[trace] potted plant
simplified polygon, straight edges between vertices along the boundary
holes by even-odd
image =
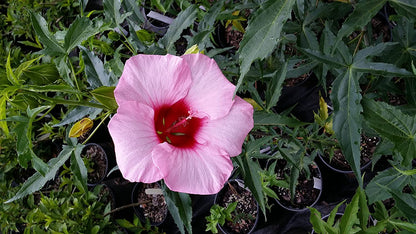
[[[94,186],[102,182],[107,175],[108,167],[108,158],[105,150],[99,144],[93,143],[87,143],[83,149],[81,156],[87,169],[87,186]]]
[[[269,175],[274,175],[273,180],[281,182],[270,183],[270,188],[275,192],[271,194],[275,199],[277,203],[287,210],[301,212],[306,210],[317,203],[322,193],[322,176],[319,167],[313,160],[314,159],[305,153],[306,149],[292,141],[290,141],[282,144],[277,147],[277,152],[272,156],[276,157],[270,161],[267,171]]]
[[[210,211],[211,215],[205,218],[208,222],[206,231],[210,231],[213,233],[217,233],[219,228],[224,233],[251,233],[256,227],[259,216],[259,206],[250,190],[246,188],[243,181],[239,179],[233,179],[235,180],[230,180],[225,184],[223,189],[215,196],[214,205],[212,206]]]
[[[135,213],[139,218],[142,223],[146,223],[146,220],[150,221],[151,225],[158,226],[162,224],[165,220],[168,215],[168,210],[167,203],[163,194],[161,187],[158,183],[148,183],[150,184],[142,183],[136,183],[131,194],[131,203],[136,204],[133,208]]]

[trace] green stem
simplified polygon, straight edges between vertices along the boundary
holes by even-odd
[[[56,105],[52,105],[47,112],[44,113],[44,114],[34,121],[35,122],[36,122],[42,119],[48,114],[50,113],[55,106]]]
[[[133,48],[133,47],[127,37],[124,35],[123,30],[119,25],[118,28],[120,32],[125,40],[125,43],[123,40],[122,43],[134,54],[132,55],[137,55],[137,53]]]
[[[109,116],[110,114],[111,113],[107,113],[105,116],[95,128],[93,131],[84,142],[82,142],[83,145],[86,144],[95,133],[104,122]]]
[[[71,73],[75,83],[76,87],[78,91],[81,91],[79,87],[79,85],[77,79],[75,75],[75,71],[73,66],[69,58],[69,57],[67,58],[71,69]],[[82,99],[81,96],[82,95],[76,94],[77,98],[80,100]]]

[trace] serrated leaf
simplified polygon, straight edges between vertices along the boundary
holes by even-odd
[[[341,217],[340,224],[340,233],[351,233],[353,225],[354,225],[357,219],[357,215],[359,208],[359,195],[356,193],[353,197],[351,201],[346,207],[343,216]]]
[[[49,31],[46,20],[41,16],[37,13],[33,12],[30,12],[32,25],[35,32],[38,37],[40,42],[46,47],[45,49],[45,53],[49,55],[54,55],[65,54],[65,52],[64,48],[60,45],[56,39]]]
[[[83,41],[96,34],[98,32],[94,28],[91,20],[85,17],[79,17],[75,19],[75,20],[70,26],[65,36],[64,43],[64,47],[68,55],[76,46],[77,46],[81,44]]]
[[[105,70],[103,62],[92,52],[85,48],[86,47],[79,46],[79,47],[83,52],[83,57],[85,66],[85,70],[88,82],[93,89],[103,86],[110,86],[114,84],[110,81],[110,76],[106,70]]]
[[[264,215],[266,216],[266,207],[264,198],[264,194],[262,188],[262,180],[261,176],[259,172],[261,170],[259,164],[251,159],[247,153],[246,153],[240,157],[236,157],[232,158],[236,161],[240,168],[242,172],[245,184],[250,190],[258,203]]]
[[[181,34],[183,30],[187,28],[194,23],[195,19],[197,15],[197,8],[195,5],[191,5],[183,11],[179,13],[177,17],[170,25],[166,33],[160,40],[161,45],[163,45],[167,52],[171,54],[175,54],[175,52],[174,43],[179,39]]]
[[[84,117],[90,115],[88,116],[92,119],[96,118],[94,117],[99,114],[102,110],[97,108],[82,106],[78,106],[73,109],[74,110],[69,111],[61,122],[57,124],[53,125],[53,127],[57,127],[62,126],[73,123],[83,118]]]
[[[218,15],[219,15],[224,4],[224,1],[216,1],[215,4],[210,7],[208,11],[204,16],[204,17],[201,21],[198,26],[198,30],[199,32],[206,31],[212,29],[215,24],[216,19]]]
[[[268,111],[274,106],[275,106],[278,101],[281,94],[282,86],[283,83],[286,78],[287,71],[287,67],[288,63],[286,62],[276,74],[272,78],[271,82],[270,83],[271,87],[267,90],[266,95],[267,104],[266,109]]]
[[[21,83],[18,80],[11,67],[10,60],[10,53],[9,53],[7,58],[5,68],[6,66],[6,74],[7,78],[11,84],[15,85],[19,85]]]
[[[399,15],[402,15],[407,17],[408,18],[416,18],[416,1],[414,0],[389,0],[389,4],[396,10]]]
[[[91,93],[95,99],[99,101],[102,104],[109,108],[110,110],[115,111],[118,107],[118,105],[116,101],[115,102],[114,91],[115,87],[114,86],[108,87],[103,86],[91,91]]]
[[[331,66],[335,68],[344,68],[348,66],[348,64],[346,64],[341,61],[339,61],[338,57],[336,57],[329,55],[322,54],[321,52],[314,50],[302,48],[298,48],[299,50],[300,51],[313,59],[317,60],[324,64]]]
[[[310,211],[310,219],[309,217],[310,222],[313,226],[313,228],[314,232],[319,233],[325,233],[324,222],[322,219],[321,214],[318,210],[312,207],[308,207]]]
[[[70,162],[71,160],[71,170],[73,173],[76,179],[79,183],[78,189],[83,192],[87,192],[87,169],[81,157],[81,153],[85,145],[81,145],[77,147],[76,147],[71,155]]]
[[[334,110],[333,123],[333,129],[341,147],[341,149],[345,158],[351,167],[358,181],[360,186],[362,186],[362,181],[360,167],[360,160],[361,156],[360,149],[360,136],[362,120],[360,115],[362,108],[360,103],[361,99],[360,88],[358,81],[359,77],[350,70],[346,70],[343,74],[339,75],[334,81],[331,95],[331,99],[333,103]]]
[[[240,76],[236,88],[236,92],[242,84],[244,77],[250,69],[252,63],[257,59],[263,59],[270,55],[277,44],[284,24],[291,15],[292,10],[295,0],[283,0],[279,1],[271,0],[267,0],[260,8],[256,10],[253,16],[249,21],[238,51],[240,63]]]
[[[341,29],[338,32],[337,37],[337,41],[339,41],[346,36],[350,35],[355,29],[360,29],[370,22],[370,21],[379,11],[385,4],[388,0],[368,0],[364,1],[359,1],[356,5],[353,12],[351,13],[342,25]]]
[[[5,95],[1,95],[0,100],[0,129],[2,129],[5,135],[5,136],[9,136],[9,131],[7,122],[5,121],[6,117],[6,104],[7,96]]]
[[[368,57],[372,56],[376,56],[380,54],[386,49],[392,46],[397,45],[397,43],[392,43],[388,42],[390,43],[380,43],[374,46],[369,46],[365,48],[358,51],[354,57],[353,60],[354,63],[357,62],[364,60]]]
[[[59,73],[62,78],[65,82],[73,87],[74,87],[74,84],[70,76],[71,72],[71,70],[69,67],[67,62],[66,61],[67,57],[63,56],[60,56],[54,60],[54,62]]]
[[[128,15],[124,14],[125,15],[121,15],[120,10],[121,4],[119,0],[104,0],[103,3],[104,10],[104,14],[107,20],[111,21],[113,27],[116,27],[122,23]]]
[[[368,122],[370,127],[377,131],[382,137],[386,137],[388,139],[395,145],[395,149],[400,152],[403,158],[402,165],[406,166],[411,164],[411,161],[415,158],[414,153],[416,150],[416,118],[413,116],[405,115],[397,108],[381,102],[377,102],[364,98],[363,103],[364,112],[363,113],[364,117]]]
[[[416,198],[414,195],[406,193],[402,193],[401,191],[396,191],[392,190],[389,188],[385,187],[391,194],[395,201],[395,206],[402,212],[403,212],[410,222],[415,223],[416,223]]]
[[[373,62],[359,61],[361,62],[356,62],[350,67],[355,71],[356,71],[364,73],[368,73],[387,76],[401,76],[399,77],[408,76],[413,76],[413,74],[405,69],[396,67],[396,66],[392,64],[382,63]]]
[[[5,202],[5,203],[9,203],[13,201],[17,200],[38,190],[42,188],[46,182],[54,178],[58,170],[68,159],[75,148],[64,145],[63,149],[57,157],[52,159],[48,162],[49,168],[48,172],[43,176],[38,172],[37,172],[25,181],[25,182],[19,190],[15,195],[15,196]]]
[[[133,20],[134,23],[135,21],[135,24],[141,24],[146,21],[145,20],[144,16],[135,0],[125,0],[121,2],[124,9],[128,9],[128,10],[133,13],[129,16],[128,17]]]
[[[185,228],[190,233],[192,233],[192,228],[191,224],[192,218],[192,203],[189,194],[175,192],[170,190],[163,184],[162,188],[163,192],[169,211],[178,227],[181,233],[185,234]]]
[[[358,201],[359,206],[358,219],[359,217],[361,227],[363,230],[367,229],[368,219],[369,221],[370,212],[368,207],[366,195],[363,189],[359,187],[358,186],[356,193],[358,194],[359,198],[359,203]]]
[[[52,83],[59,79],[59,73],[54,64],[49,63],[45,63],[43,64],[35,65],[30,67],[27,69],[23,70],[20,79],[25,81],[29,81],[31,84],[42,85],[47,85]]]
[[[388,169],[378,173],[370,182],[367,186],[365,190],[368,196],[368,200],[369,204],[376,203],[374,202],[385,200],[392,196],[382,187],[388,187],[393,190],[397,191],[401,191],[409,182],[409,177],[403,175],[399,172],[393,168]]]
[[[261,126],[261,125],[268,126],[273,126],[286,125],[290,127],[294,127],[303,126],[307,124],[296,119],[289,117],[280,115],[275,113],[270,113],[257,111],[253,114],[254,124],[254,125],[258,125]]]
[[[402,230],[406,230],[412,233],[416,233],[416,223],[412,223],[404,221],[402,221],[398,219],[391,219],[390,218],[389,223],[394,225]]]

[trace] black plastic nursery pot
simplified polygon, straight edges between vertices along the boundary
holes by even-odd
[[[361,155],[360,170],[363,171],[370,167],[372,163],[371,158],[380,139],[376,137],[367,137],[364,135],[362,135],[361,144]],[[343,174],[349,177],[355,177],[353,172],[350,167],[347,161],[341,160],[336,158],[331,161],[329,155],[325,155],[317,154],[320,160],[326,167],[335,172]],[[337,150],[334,152],[343,156],[341,150]]]
[[[296,212],[304,212],[309,210],[308,207],[313,207],[319,200],[321,196],[322,192],[322,175],[320,169],[316,163],[312,163],[309,167],[311,174],[308,179],[304,171],[300,172],[298,182],[295,191],[295,195],[293,200],[291,200],[290,193],[289,189],[283,188],[273,188],[278,196],[278,199],[274,199],[281,207],[289,211]]]
[[[237,202],[237,206],[235,210],[232,214],[232,221],[226,221],[224,225],[222,226],[218,224],[218,229],[223,233],[229,234],[236,233],[251,233],[255,231],[259,218],[259,206],[253,195],[249,189],[245,187],[243,180],[238,179],[234,179],[228,181],[224,186],[219,193],[215,195],[214,203],[222,207],[226,207],[233,202]],[[239,221],[237,217],[241,217]]]
[[[288,109],[292,108],[290,113],[300,120],[306,122],[314,122],[314,113],[318,113],[319,107],[319,103],[320,95],[325,95],[326,92],[324,91],[323,87],[319,85],[318,79],[314,73],[311,73],[305,80],[293,86],[283,86],[279,100],[274,108],[277,113],[280,113]],[[329,98],[325,97],[324,98],[328,104],[330,102]]]
[[[105,149],[99,144],[95,143],[89,143],[84,146],[81,156],[85,161],[83,162],[90,165],[86,165],[89,170],[87,173],[87,185],[91,187],[95,186],[99,184],[103,181],[107,174],[109,166],[109,161],[108,156]]]
[[[159,183],[152,183],[148,184],[142,183],[136,183],[133,188],[131,195],[131,203],[138,205],[133,206],[134,212],[139,218],[142,223],[146,223],[147,218],[152,226],[159,226],[164,223],[168,215],[168,209],[166,201],[162,192],[161,187]]]

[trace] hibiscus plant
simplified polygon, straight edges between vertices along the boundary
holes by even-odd
[[[354,173],[360,197],[367,195],[366,205],[380,207],[374,215],[388,221],[388,229],[405,227],[394,225],[398,216],[403,223],[416,221],[415,175],[416,129],[415,125],[416,87],[416,0],[361,0],[347,1],[285,0],[199,1],[183,0],[155,1],[121,0],[78,0],[56,1],[49,0],[17,1],[8,0],[0,5],[0,94],[0,186],[2,197],[0,207],[1,229],[6,231],[96,231],[118,223],[104,215],[109,212],[107,204],[94,203],[96,192],[87,186],[87,171],[92,168],[82,160],[81,153],[85,144],[109,133],[106,140],[114,147],[116,166],[108,171],[119,171],[124,181],[148,183],[160,181],[169,210],[180,232],[192,233],[193,199],[200,195],[215,195],[232,175],[240,176],[253,194],[266,218],[271,206],[267,196],[275,196],[269,189],[271,183],[294,188],[297,170],[307,168],[326,143],[336,141]],[[364,181],[360,167],[360,136],[364,129],[368,129],[381,139],[375,155],[387,155],[389,167],[377,173],[372,181]],[[291,180],[283,183],[272,180],[264,162],[276,159],[277,155],[266,154],[268,147],[275,151],[295,169]],[[41,192],[47,182],[63,175],[65,170],[69,179],[52,191]],[[86,222],[84,216],[66,216],[64,210],[92,212],[97,225]],[[136,220],[118,220],[138,232],[147,228]],[[321,95],[333,109],[331,114],[318,113]],[[395,210],[382,209],[379,203],[391,198],[396,203]],[[308,83],[311,76],[315,79],[313,85],[303,88],[297,85],[287,86],[295,79],[303,79],[300,84]],[[284,108],[283,99],[289,99],[295,103]],[[79,229],[75,223],[87,225],[87,229]],[[57,213],[66,219],[61,226]],[[382,157],[377,156],[373,158],[373,165]],[[304,118],[302,110],[313,119]],[[319,117],[314,123],[313,113]],[[302,98],[311,103],[302,104]]]

